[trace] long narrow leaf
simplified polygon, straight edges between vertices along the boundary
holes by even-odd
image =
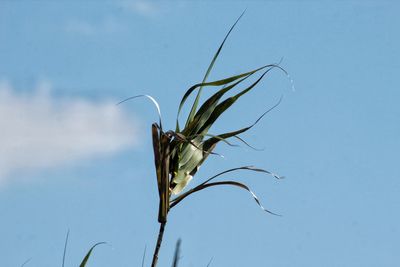
[[[272,176],[277,179],[280,179],[284,177],[282,177],[264,169],[256,168],[253,166],[241,166],[243,167],[238,167],[229,169],[219,173],[211,177],[194,188],[184,193],[171,201],[171,208],[177,204],[174,204],[179,202],[188,195],[189,195],[195,191],[200,187],[203,186],[218,177],[223,175],[227,173],[233,172],[241,170],[245,170],[265,173]]]
[[[241,91],[235,95],[226,99],[226,100],[216,106],[213,111],[209,116],[207,120],[200,123],[201,127],[199,131],[199,133],[207,132],[209,129],[218,118],[221,115],[241,97],[253,89],[263,78],[268,72],[275,68],[277,68],[282,71],[286,73],[286,71],[278,65],[272,65],[253,83],[248,87]]]
[[[254,147],[251,145],[246,141],[242,138],[236,135],[237,136],[232,136],[237,139],[250,148],[257,151],[262,151],[265,149],[261,148],[262,149]]]
[[[222,86],[230,83],[249,75],[251,75],[261,70],[269,67],[276,66],[276,64],[269,64],[248,72],[237,75],[227,78],[220,80],[218,80],[211,82],[202,83],[196,84],[189,88],[184,95],[182,99],[178,108],[177,119],[177,130],[175,131],[179,131],[179,116],[182,109],[187,99],[191,94],[193,91],[201,87],[210,86],[214,87],[217,86]]]
[[[233,144],[227,140],[225,139],[223,139],[219,137],[216,135],[210,134],[208,133],[203,136],[214,137],[225,143],[229,146],[235,147],[239,147],[237,146],[239,145]]]
[[[214,56],[209,66],[203,79],[202,83],[205,83],[215,63],[215,62],[219,55],[228,37],[238,22],[244,14],[245,10],[242,13],[231,27],[230,29],[223,40]],[[199,100],[201,93],[203,87],[201,86],[197,94],[193,105],[191,109],[185,126],[186,126],[190,123],[194,116],[196,112]]]
[[[87,253],[80,265],[80,267],[85,267],[89,259],[91,254],[95,247],[102,244],[107,244],[104,242],[100,242],[98,243],[91,247],[91,248]]]
[[[277,65],[271,65],[257,80],[248,87],[237,94],[227,99],[217,106],[218,102],[222,97],[224,95],[232,89],[255,73],[255,72],[246,76],[233,84],[225,87],[218,91],[213,95],[205,101],[196,114],[192,121],[185,127],[184,132],[185,134],[204,133],[206,132],[220,115],[240,98],[240,97],[248,92],[256,86],[268,72],[277,67],[280,67]],[[200,129],[206,129],[205,132]]]
[[[199,130],[200,133],[207,132],[208,130],[219,117],[222,114],[240,98],[240,97],[248,92],[256,86],[262,79],[272,68],[272,67],[268,69],[257,79],[257,80],[248,87],[237,94],[231,97],[230,97],[221,103],[217,105],[207,120],[201,126]]]
[[[179,240],[177,241],[174,255],[172,267],[178,267],[178,263],[180,259],[180,251],[181,243],[181,239],[177,239]]]
[[[67,247],[68,243],[69,235],[70,230],[68,229],[65,241],[63,253],[62,263],[62,267],[64,267],[66,255]]]
[[[145,244],[145,246],[142,258],[142,262],[141,267],[144,267],[146,255],[147,246]]]
[[[227,138],[224,139],[217,135],[216,135],[208,133],[206,134],[198,134],[194,135],[187,139],[198,137],[196,136],[209,137],[214,137],[225,143],[229,146],[234,147],[239,147],[239,145],[235,144],[232,143],[227,140]],[[252,149],[257,151],[261,151],[266,150],[263,148],[257,148],[251,145],[245,140],[242,138],[238,136],[233,136],[233,138],[235,138],[248,147]]]
[[[221,182],[216,182],[204,184],[195,188],[197,189],[192,191],[184,197],[171,204],[171,208],[172,207],[176,205],[185,198],[190,195],[194,193],[210,187],[218,186],[223,185],[230,185],[234,186],[239,187],[248,191],[252,196],[260,208],[266,212],[277,216],[282,216],[266,209],[263,206],[256,195],[252,192],[248,186],[242,183],[234,181],[219,181]]]
[[[22,267],[24,267],[27,263],[31,261],[32,258],[30,258],[26,260],[21,266]]]
[[[264,116],[275,108],[281,103],[282,99],[282,97],[280,97],[279,101],[272,107],[266,111],[251,125],[241,129],[234,131],[218,135],[218,138],[214,137],[209,139],[205,141],[203,146],[205,150],[212,147],[222,139],[226,139],[231,137],[236,136],[244,132],[245,132],[255,126]]]
[[[210,116],[214,110],[218,103],[218,102],[226,92],[233,88],[251,76],[252,75],[248,75],[234,83],[230,85],[223,88],[213,95],[208,99],[204,102],[194,117],[189,124],[185,126],[184,133],[187,134],[192,134],[196,133],[198,129],[202,126],[202,122],[206,121]]]
[[[238,167],[226,170],[213,176],[202,183],[199,185],[203,185],[207,183],[208,183],[218,177],[227,173],[228,173],[240,170],[246,170],[250,171],[259,172],[265,173],[272,176],[277,179],[281,179],[282,177],[276,174],[264,169],[253,167],[255,166],[241,166],[243,167]]]
[[[161,112],[160,107],[158,103],[152,96],[148,95],[137,95],[135,96],[129,97],[123,100],[116,104],[119,105],[127,101],[137,98],[141,97],[145,97],[151,100],[152,102],[155,106],[157,110],[159,119],[159,124],[162,129],[162,125]]]
[[[217,153],[213,152],[209,150],[205,150],[199,146],[194,143],[193,140],[186,137],[181,133],[176,133],[172,131],[170,131],[166,133],[168,133],[176,138],[175,141],[177,141],[177,144],[189,144],[196,148],[196,149],[200,150],[205,154],[211,154],[216,155],[221,157],[225,157],[224,156]],[[202,135],[196,135],[196,137],[200,137]],[[216,138],[218,138],[218,136],[213,136]],[[222,142],[222,139],[221,140]],[[171,152],[172,154],[172,151]]]

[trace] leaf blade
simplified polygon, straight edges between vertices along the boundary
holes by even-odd
[[[91,255],[91,254],[95,247],[97,247],[97,246],[102,244],[106,244],[106,242],[99,242],[92,246],[85,256],[80,265],[80,267],[85,267]]]
[[[159,124],[161,129],[162,128],[162,124],[161,111],[159,104],[153,97],[149,95],[144,94],[142,95],[137,95],[130,97],[127,98],[117,103],[116,105],[119,105],[130,100],[141,97],[145,97],[149,99],[154,105],[156,107],[159,119]]]
[[[207,150],[208,148],[213,146],[217,144],[220,140],[221,139],[226,139],[231,137],[236,136],[244,132],[245,132],[253,127],[267,114],[275,108],[281,103],[282,99],[282,97],[280,97],[279,101],[273,106],[263,113],[254,123],[249,126],[245,127],[235,131],[229,132],[222,134],[216,136],[219,138],[213,137],[209,139],[204,142],[204,149]]]
[[[246,10],[245,9],[242,13],[231,27],[230,29],[224,38],[213,58],[208,68],[202,81],[202,83],[205,83],[217,59],[227,39],[234,28],[244,14]],[[193,118],[196,111],[201,93],[203,87],[201,86],[197,94],[194,102],[191,109],[185,126],[187,126]]]
[[[200,133],[206,133],[209,129],[219,117],[221,115],[230,107],[242,96],[254,88],[263,78],[273,67],[267,69],[256,81],[246,88],[240,92],[233,96],[228,98],[221,103],[217,105],[207,120],[203,124],[199,130]]]
[[[240,166],[242,167],[237,167],[226,170],[219,173],[209,178],[197,186],[193,188],[179,196],[172,200],[171,201],[171,208],[176,205],[176,204],[195,191],[197,191],[199,187],[203,186],[216,178],[225,174],[241,170],[245,170],[249,171],[260,172],[265,173],[272,176],[277,179],[282,179],[283,177],[264,169],[253,167],[255,166]]]
[[[273,215],[280,216],[282,216],[267,209],[263,206],[258,198],[252,190],[246,185],[240,182],[234,181],[219,181],[221,182],[216,182],[204,184],[200,186],[196,187],[197,189],[191,192],[185,196],[185,197],[178,201],[171,204],[171,208],[172,207],[176,205],[185,198],[194,193],[205,189],[211,187],[223,185],[229,185],[238,187],[244,189],[250,193],[255,201],[262,210]]]
[[[201,87],[209,87],[222,86],[230,83],[235,81],[248,75],[252,75],[260,70],[267,68],[267,67],[276,66],[276,64],[269,64],[253,70],[233,76],[226,78],[210,82],[200,83],[194,85],[189,88],[185,93],[181,100],[178,110],[176,122],[177,123],[176,128],[177,133],[179,130],[179,116],[182,109],[188,98],[193,92],[195,90]]]

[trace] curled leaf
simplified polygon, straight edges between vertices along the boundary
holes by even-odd
[[[199,185],[193,188],[174,199],[171,202],[170,206],[171,208],[175,206],[185,198],[193,193],[204,189],[208,187],[221,184],[221,182],[216,182],[210,183],[212,180],[224,174],[240,170],[245,170],[265,173],[272,176],[277,179],[280,179],[284,177],[282,177],[277,175],[267,170],[254,167],[255,166],[241,166],[243,167],[238,167],[226,170],[215,175],[211,177]],[[237,185],[235,186],[243,185],[239,187],[241,187],[247,190],[252,194],[256,201],[262,209],[270,213],[272,213],[264,208],[261,204],[258,199],[252,191],[245,185],[241,183],[233,181],[223,181],[222,185],[223,184]]]
[[[160,107],[158,103],[152,96],[148,95],[137,95],[135,96],[129,97],[123,100],[116,104],[119,105],[127,101],[137,98],[141,97],[145,97],[151,100],[152,102],[155,106],[157,110],[159,119],[159,124],[161,128],[162,123],[161,125],[162,120],[161,117],[161,112]]]
[[[266,111],[251,125],[238,130],[222,134],[218,135],[215,137],[209,139],[204,142],[204,149],[206,149],[216,144],[222,139],[226,139],[231,137],[236,136],[244,132],[245,132],[253,127],[267,114],[275,108],[280,104],[282,100],[282,96],[281,96],[278,102],[272,107]]]
[[[212,86],[210,87],[222,86],[228,84],[244,77],[252,75],[257,72],[263,69],[274,66],[281,68],[275,64],[269,64],[248,72],[237,75],[227,78],[221,80],[217,80],[212,82],[208,82],[196,84],[189,88],[184,95],[181,101],[178,109],[177,120],[177,131],[179,131],[179,125],[178,120],[181,110],[183,107],[187,99],[193,92],[193,91],[202,87],[207,87]]]
[[[262,151],[264,150],[262,147],[262,149],[254,147],[251,145],[246,141],[242,138],[238,136],[232,136],[237,139],[243,143],[250,148],[257,151]]]
[[[218,182],[214,182],[200,185],[191,190],[181,198],[177,200],[171,204],[171,208],[178,204],[181,201],[185,198],[194,193],[205,189],[211,187],[223,185],[230,185],[234,186],[239,187],[248,191],[252,196],[260,208],[266,212],[277,216],[282,216],[280,215],[275,213],[263,207],[263,206],[254,192],[250,190],[250,188],[246,185],[242,183],[234,181],[222,181]]]
[[[80,265],[80,267],[85,267],[89,259],[91,254],[95,247],[98,247],[96,246],[103,244],[107,244],[104,242],[101,242],[97,243],[91,247],[91,248],[87,253]]]

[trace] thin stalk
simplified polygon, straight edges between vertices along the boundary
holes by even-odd
[[[158,259],[158,255],[161,245],[163,237],[165,227],[166,223],[167,222],[164,222],[160,223],[160,228],[156,245],[155,250],[153,256],[152,264],[151,267],[156,267]]]

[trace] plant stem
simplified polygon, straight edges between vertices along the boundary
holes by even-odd
[[[153,256],[152,264],[151,267],[156,267],[158,259],[158,255],[161,245],[163,237],[165,227],[166,223],[167,222],[164,222],[160,223],[160,228],[156,245],[155,250]]]

